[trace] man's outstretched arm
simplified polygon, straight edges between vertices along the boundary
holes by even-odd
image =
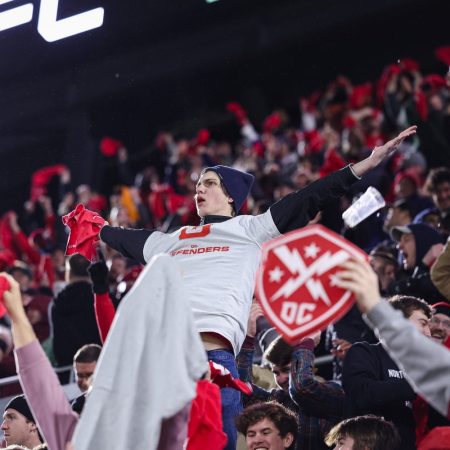
[[[144,246],[146,241],[153,231],[142,229],[128,229],[106,225],[104,225],[100,233],[100,239],[112,248],[118,251],[123,255],[132,259],[142,264],[146,264],[143,253]]]
[[[413,135],[416,133],[416,126],[412,126],[402,132],[395,138],[389,141],[382,146],[374,148],[370,156],[363,160],[353,165],[348,166],[323,178],[312,183],[306,187],[288,195],[283,198],[270,207],[270,212],[277,228],[280,233],[285,233],[307,225],[310,220],[314,218],[327,202],[340,198],[355,181],[362,177],[365,173],[374,168],[383,160],[394,152],[404,139]]]

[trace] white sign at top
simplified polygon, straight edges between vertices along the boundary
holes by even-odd
[[[60,0],[41,0],[40,5],[37,28],[40,35],[48,42],[54,42],[78,34],[100,27],[103,23],[104,13],[104,9],[100,7],[65,18],[57,20],[58,9]],[[27,4],[11,8],[0,13],[0,31],[28,23],[32,20],[34,6],[31,2]],[[12,2],[16,0],[0,0],[0,5]]]

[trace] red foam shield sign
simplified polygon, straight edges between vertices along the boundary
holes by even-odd
[[[351,293],[336,286],[336,275],[342,263],[350,259],[364,260],[368,257],[362,250],[339,235],[320,225],[313,225],[289,233],[264,244],[262,250],[262,260],[256,279],[256,295],[268,320],[274,325],[287,342],[296,342],[301,338],[324,328],[344,315],[355,302]]]

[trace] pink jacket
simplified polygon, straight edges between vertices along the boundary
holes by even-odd
[[[45,353],[37,340],[15,350],[16,366],[22,388],[42,435],[47,443],[49,450],[65,450],[66,444],[71,438],[79,419],[78,415],[73,412],[57,377]]]

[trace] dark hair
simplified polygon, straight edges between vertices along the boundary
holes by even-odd
[[[83,256],[79,254],[73,254],[69,259],[70,274],[73,276],[84,277],[88,277],[89,275],[87,270],[91,263]]]
[[[237,431],[246,436],[249,427],[265,419],[271,420],[278,430],[283,439],[288,433],[292,434],[294,439],[288,449],[294,449],[297,436],[299,423],[296,414],[277,402],[271,400],[270,402],[256,403],[249,406],[236,418]]]
[[[287,343],[279,336],[271,342],[264,354],[264,358],[270,363],[274,365],[281,366],[285,366],[290,363],[292,359],[293,347]]]
[[[78,350],[74,356],[73,361],[77,363],[89,363],[96,362],[99,358],[102,348],[102,347],[96,344],[87,344],[78,349]]]
[[[400,437],[398,432],[394,425],[380,417],[372,415],[366,415],[350,418],[342,421],[333,427],[325,437],[325,443],[329,446],[337,444],[339,440],[348,436],[354,440],[353,450],[395,450],[399,448],[400,444]]]
[[[415,310],[420,310],[430,319],[433,311],[430,305],[424,300],[416,297],[403,295],[396,295],[388,299],[389,302],[394,309],[400,310],[403,314],[405,318],[409,318]]]
[[[369,256],[372,257],[377,257],[381,258],[387,262],[391,263],[397,267],[398,266],[398,262],[396,256],[396,250],[392,247],[383,243],[376,246],[370,251]]]
[[[431,194],[435,193],[438,185],[444,182],[450,183],[450,170],[446,167],[440,167],[431,170],[426,180],[425,186],[427,191]]]
[[[13,276],[15,272],[19,272],[24,275],[31,279],[33,278],[32,272],[30,268],[24,263],[20,261],[15,261],[14,265],[10,267],[7,271],[11,276]]]

